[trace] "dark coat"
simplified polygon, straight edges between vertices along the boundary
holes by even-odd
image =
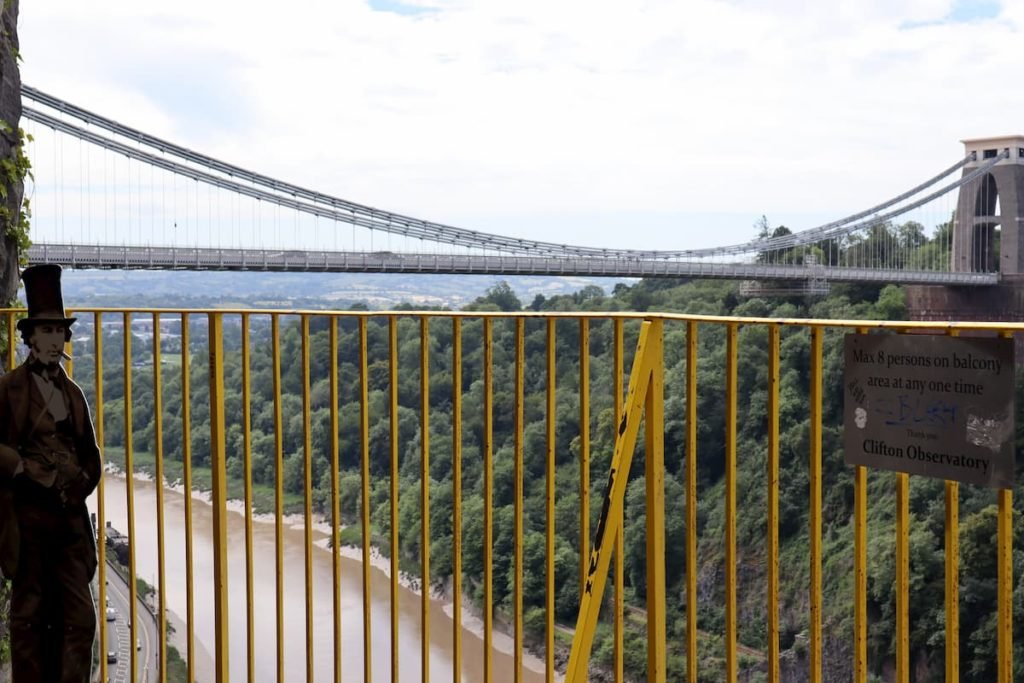
[[[33,382],[27,362],[0,377],[0,463],[15,458],[13,454],[28,436],[38,412],[46,409],[39,400],[32,400],[39,393],[32,391]],[[83,473],[82,479],[75,487],[69,513],[89,516],[83,501],[97,487],[102,471],[101,458],[88,405],[81,388],[67,377],[61,367],[60,372],[66,389],[76,454]],[[0,467],[0,572],[10,579],[17,573],[20,539],[11,478],[5,467]],[[93,565],[90,574],[95,570],[96,557],[94,552],[88,560]]]

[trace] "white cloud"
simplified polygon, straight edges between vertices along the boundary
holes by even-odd
[[[776,214],[801,211],[839,215],[894,195],[949,164],[961,153],[960,138],[1023,131],[1024,92],[1010,86],[1023,56],[1021,2],[1008,3],[996,19],[949,25],[940,22],[953,10],[949,0],[812,3],[787,0],[606,2],[530,0],[511,3],[436,0],[419,4],[437,9],[409,16],[371,10],[365,2],[210,2],[144,3],[113,0],[100,4],[52,0],[22,5],[21,33],[24,81],[109,116],[248,167],[377,206],[466,225],[464,219],[499,222],[513,215],[531,215],[520,234],[553,239],[559,216],[630,212]],[[662,246],[678,246],[685,225]],[[750,236],[746,223],[729,240]]]

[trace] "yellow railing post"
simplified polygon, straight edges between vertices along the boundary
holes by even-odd
[[[650,322],[649,343],[646,353],[651,375],[645,399],[645,459],[647,564],[647,622],[648,650],[647,680],[651,683],[664,683],[666,679],[666,583],[665,560],[664,465],[664,409],[663,324],[661,320],[654,320]]]
[[[687,625],[686,635],[687,683],[697,683],[697,528],[697,366],[698,336],[697,323],[690,320],[687,325],[686,377],[686,454],[685,459],[686,502],[686,575]]]
[[[780,683],[779,620],[779,499],[778,495],[780,446],[779,441],[779,428],[780,336],[779,325],[771,325],[769,329],[768,414],[767,498],[768,502],[767,523],[767,615],[768,649],[768,683]]]
[[[815,683],[822,681],[822,559],[821,555],[822,527],[822,374],[823,329],[816,326],[811,329],[810,423],[810,460],[809,464],[810,512],[809,516],[810,554],[810,613],[809,617],[810,645],[810,682]]]
[[[211,498],[213,520],[212,524],[213,538],[214,630],[215,644],[215,680],[219,683],[227,683],[229,676],[228,566],[226,458],[225,441],[223,334],[222,313],[209,313],[209,365],[210,436]]]
[[[725,639],[726,679],[731,682],[738,680],[738,661],[737,648],[738,632],[737,609],[737,541],[736,521],[737,505],[736,493],[737,465],[737,383],[738,361],[738,329],[736,323],[729,323],[726,329],[726,372],[725,411],[726,428],[725,451],[725,603]]]

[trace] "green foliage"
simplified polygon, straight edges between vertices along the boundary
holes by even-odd
[[[14,239],[18,252],[20,265],[27,265],[27,251],[31,244],[29,237],[29,227],[31,214],[30,201],[27,197],[23,197],[17,213],[11,211],[7,204],[9,195],[12,189],[22,192],[25,179],[31,177],[31,163],[25,152],[26,142],[32,142],[32,136],[25,133],[23,129],[18,128],[15,134],[10,124],[0,119],[0,133],[13,139],[12,155],[0,160],[0,223],[3,227],[5,235]]]

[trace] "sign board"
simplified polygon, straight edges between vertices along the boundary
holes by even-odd
[[[983,485],[995,488],[1011,488],[1014,484],[1015,453],[1014,448],[1014,340],[1002,338],[966,338],[931,335],[883,335],[846,334],[844,348],[844,446],[846,463]]]

